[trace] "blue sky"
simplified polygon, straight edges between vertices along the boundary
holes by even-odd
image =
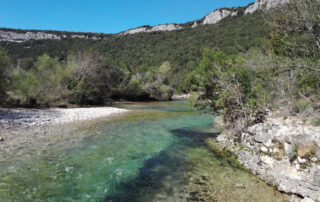
[[[245,6],[254,0],[0,0],[0,27],[27,29],[56,30],[107,33],[115,33],[139,26],[146,25],[154,25],[168,23],[182,23],[202,18],[206,14],[217,8],[239,6]]]

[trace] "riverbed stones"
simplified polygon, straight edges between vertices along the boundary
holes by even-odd
[[[236,183],[235,186],[237,188],[246,188],[245,185],[238,183]]]
[[[262,146],[260,150],[262,151],[260,152],[267,154],[268,152],[268,148],[267,148],[264,146]]]
[[[305,197],[305,198],[300,201],[303,202],[313,202],[315,201],[309,198],[310,197]]]
[[[261,131],[262,132],[257,132],[255,135],[254,140],[259,143],[264,143],[262,144],[269,145],[270,143],[270,139],[271,139],[269,134],[267,133],[265,133]]]
[[[318,158],[316,157],[312,157],[311,160],[313,162],[317,162],[318,160]]]
[[[307,160],[299,157],[298,156],[297,161],[299,164],[306,164],[307,162]]]

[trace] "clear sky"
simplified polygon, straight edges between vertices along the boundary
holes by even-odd
[[[182,23],[201,18],[213,10],[222,7],[244,6],[255,0],[0,0],[0,27],[27,29],[58,30],[88,32],[116,33],[122,31],[144,25],[155,25],[167,23]]]

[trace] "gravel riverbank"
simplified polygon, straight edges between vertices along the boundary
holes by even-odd
[[[67,134],[71,134],[70,130],[75,130],[89,122],[95,120],[103,120],[129,111],[129,110],[110,107],[98,107],[94,108],[72,108],[64,109],[60,108],[40,109],[27,109],[23,108],[15,109],[0,109],[0,151],[2,155],[0,162],[11,158],[9,157],[19,153],[23,154],[31,145],[37,145],[38,148],[44,146],[54,144],[59,140],[60,141],[70,138]]]
[[[128,110],[110,107],[100,107],[98,108],[76,108],[64,109],[60,108],[44,109],[22,109],[24,108],[16,109],[0,109],[0,129],[3,130],[19,128],[26,128],[43,126],[48,125],[62,124],[76,121],[80,121],[97,118],[105,117],[125,112]]]

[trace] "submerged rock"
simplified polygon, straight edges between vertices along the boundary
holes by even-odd
[[[235,186],[237,188],[246,188],[245,185],[238,183],[236,183]]]

